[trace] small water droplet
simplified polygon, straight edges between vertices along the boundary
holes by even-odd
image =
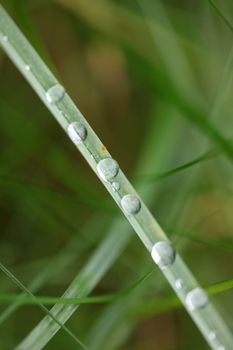
[[[66,118],[66,113],[64,111],[60,110],[59,109],[60,116],[64,118]]]
[[[166,241],[158,241],[153,247],[151,253],[152,257],[155,262],[160,268],[164,268],[173,263],[175,259],[175,253],[171,243],[170,243]]]
[[[73,142],[75,144],[81,144],[86,139],[87,135],[87,130],[85,126],[79,122],[74,122],[70,124],[69,125],[67,129],[68,134],[70,138]]]
[[[217,336],[216,337],[216,333],[213,331],[211,331],[208,336],[208,337],[211,341],[215,340]]]
[[[25,64],[25,69],[26,71],[30,71],[31,69],[31,65],[27,64],[26,66]]]
[[[114,191],[119,191],[120,189],[120,184],[117,182],[113,182],[112,185]]]
[[[208,301],[208,297],[204,290],[202,288],[198,287],[189,292],[186,297],[186,304],[189,310],[191,311],[205,307]]]
[[[90,154],[90,156],[98,165],[99,159],[100,161],[100,156],[97,154],[92,154],[90,150],[88,150]]]
[[[178,279],[175,281],[175,285],[177,289],[182,289],[184,284],[183,280],[182,279]]]
[[[136,196],[132,195],[125,195],[121,200],[121,205],[126,214],[136,214],[140,211],[141,207],[141,205],[140,201]]]
[[[53,104],[57,102],[63,98],[65,94],[65,89],[59,84],[57,84],[48,89],[48,91],[46,93],[46,98],[49,103],[53,103]]]
[[[118,173],[119,169],[119,165],[118,164],[114,159],[110,158],[107,158],[100,160],[97,166],[97,171],[100,177],[106,182],[110,181],[116,177]]]
[[[2,37],[2,41],[7,42],[8,40],[8,36],[7,35],[3,35]]]

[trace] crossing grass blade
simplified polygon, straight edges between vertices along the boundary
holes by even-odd
[[[32,305],[40,303],[45,305],[58,304],[86,304],[111,303],[125,298],[129,295],[146,279],[151,276],[155,269],[147,273],[138,281],[134,285],[127,289],[119,292],[107,295],[102,295],[85,297],[81,298],[68,298],[45,296],[21,296],[17,294],[4,293],[0,293],[0,304],[10,304],[13,302],[18,302],[22,305]],[[233,288],[233,279],[214,284],[205,288],[209,295],[216,295],[227,291]],[[173,300],[176,300],[177,305],[182,306],[178,298],[172,298],[165,302],[164,302],[163,298],[159,300],[159,305],[161,305],[161,309],[162,311],[165,303],[166,305],[166,310],[170,310],[167,308],[167,304],[173,303]],[[154,311],[155,307],[152,307],[151,311],[151,315],[156,314]]]
[[[0,268],[2,271],[4,273],[10,278],[12,282],[18,286],[22,291],[26,292],[43,311],[53,319],[53,321],[57,323],[68,335],[72,337],[75,342],[80,345],[83,349],[87,350],[86,346],[65,326],[60,323],[50,312],[30,291],[27,287],[26,287],[1,263],[0,264]]]

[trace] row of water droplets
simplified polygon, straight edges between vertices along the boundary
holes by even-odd
[[[68,134],[71,139],[76,145],[84,143],[87,136],[87,131],[86,127],[82,124],[78,122],[74,122],[69,125],[67,130]],[[55,105],[61,100],[62,100],[65,95],[65,90],[61,84],[55,84],[49,88],[45,93],[46,100],[50,104]],[[0,32],[0,39],[3,45],[11,45],[11,43],[8,36]],[[29,73],[33,73],[32,65],[28,63],[24,62],[24,72]],[[98,154],[93,153],[87,146],[86,147],[89,152],[91,158],[96,162],[98,162],[99,158]],[[61,117],[62,117],[68,121],[68,117],[63,111],[58,109]],[[114,183],[112,188],[116,191],[120,189],[117,183]]]
[[[184,301],[187,308],[191,313],[195,313],[199,311],[204,309],[208,304],[208,296],[206,292],[202,288],[198,287],[188,290],[187,286],[185,285],[185,281],[181,278],[176,278],[174,285],[175,289],[179,292],[183,291],[185,295]],[[160,241],[156,243],[152,246],[151,256],[155,263],[159,266],[161,270],[165,270],[172,266],[175,262],[176,258],[176,254],[174,249],[172,245],[169,241]],[[214,347],[215,349],[220,350],[228,350],[219,342],[216,329],[209,329],[208,336],[210,342]]]
[[[95,159],[97,164],[96,169],[97,173],[101,179],[103,181],[110,184],[114,192],[119,192],[120,186],[116,179],[120,169],[118,163],[113,159],[111,157],[100,159],[100,161],[96,155]],[[155,263],[163,270],[168,268],[175,262],[176,256],[174,249],[169,241],[157,241],[154,245],[151,252],[152,257]],[[185,303],[189,311],[194,312],[207,306],[208,302],[208,297],[205,291],[201,287],[197,287],[186,293]],[[85,141],[88,136],[88,131],[86,125],[76,121],[69,124],[67,130],[68,135],[75,145],[85,144]],[[140,211],[142,207],[140,199],[136,196],[131,194],[124,194],[120,199],[120,205],[126,215],[137,215]],[[65,94],[64,88],[60,85],[56,84],[49,89],[46,93],[46,98],[49,103],[55,104],[63,98]],[[185,290],[185,284],[181,277],[175,280],[175,286],[177,290]],[[217,342],[217,334],[215,330],[211,330],[209,333],[209,340],[212,342]],[[223,345],[219,345],[217,350],[226,350]]]
[[[119,166],[117,162],[111,158],[100,159],[99,155],[97,153],[94,153],[85,145],[88,152],[89,152],[90,156],[97,164],[96,170],[102,180],[106,182],[111,183],[112,188],[114,192],[119,192],[120,188],[120,184],[116,181],[112,181],[117,175],[119,171]],[[75,145],[85,144],[85,141],[88,135],[87,129],[85,125],[76,121],[69,124],[67,130],[68,135]],[[63,86],[59,84],[55,84],[46,91],[45,95],[46,99],[49,104],[55,105],[62,100],[65,95],[65,90]],[[125,195],[121,200],[121,204],[126,214],[135,214],[140,211],[141,206],[140,202],[138,198],[132,195]],[[1,42],[10,44],[9,39],[7,35],[1,34]],[[25,63],[24,68],[25,72],[32,72],[32,68],[31,64]],[[59,110],[60,115],[67,119],[65,114],[63,111]]]
[[[120,169],[118,164],[115,160],[110,157],[99,159],[99,155],[94,155],[87,147],[87,149],[96,162],[96,170],[101,180],[107,183],[111,184],[112,190],[115,192],[119,192],[120,188],[119,182],[115,181]],[[88,136],[88,131],[86,126],[80,122],[76,121],[69,124],[67,128],[67,132],[70,138],[75,145],[83,145],[87,146],[85,142]],[[134,195],[130,194],[125,194],[121,199],[121,206],[124,211],[127,215],[135,215],[140,211],[141,207],[141,203],[139,199]],[[49,88],[45,95],[47,100],[51,104],[55,104],[61,100],[65,95],[65,90],[60,84],[56,84],[50,88]]]
[[[1,37],[0,39],[2,43],[6,45],[6,44],[10,45],[9,37],[6,35],[1,33]],[[32,68],[33,67],[29,64],[25,63],[24,68],[26,72],[30,72]]]
[[[118,163],[110,157],[100,159],[97,153],[95,154],[89,149],[85,143],[88,136],[88,131],[86,126],[80,122],[76,121],[69,124],[67,128],[67,132],[70,138],[75,145],[85,145],[91,157],[96,163],[96,170],[101,180],[111,185],[113,191],[119,193],[120,189],[120,184],[116,180],[118,174],[120,169]],[[182,290],[186,292],[185,303],[190,312],[195,312],[207,306],[208,302],[208,296],[202,288],[197,287],[189,291],[185,291],[185,283],[182,278],[177,278],[175,281],[175,287],[178,291]],[[157,241],[152,248],[151,253],[152,258],[157,265],[163,270],[167,269],[175,262],[176,256],[174,249],[169,241]],[[121,208],[127,216],[131,215],[136,216],[140,211],[142,207],[140,199],[136,196],[131,194],[125,194],[121,196],[119,195]],[[46,91],[45,96],[48,103],[55,105],[65,96],[65,89],[59,84],[55,84]],[[217,344],[217,330],[210,330],[209,337],[210,342]],[[1,35],[1,41],[4,43],[9,43],[9,38],[5,35]],[[31,64],[25,64],[24,68],[26,72],[31,72],[32,68]],[[227,350],[223,345],[219,345],[216,350]],[[65,113],[59,109],[60,114],[65,117]]]
[[[116,179],[120,169],[118,164],[113,158],[107,157],[109,158],[103,158],[99,160],[96,157],[96,170],[101,180],[111,185],[114,192],[119,192],[120,186]],[[176,256],[174,249],[169,241],[159,241],[154,244],[151,253],[152,257],[155,263],[163,270],[168,268],[175,262]],[[186,292],[185,303],[189,311],[194,312],[204,308],[208,303],[208,296],[202,288],[198,287]],[[85,125],[77,121],[69,124],[67,130],[68,135],[75,145],[85,144],[85,141],[88,136],[88,131]],[[131,194],[124,194],[120,199],[120,205],[126,215],[137,215],[142,208],[140,199],[136,196]],[[46,92],[47,101],[54,104],[61,100],[65,94],[64,88],[60,85],[55,85]],[[175,281],[175,288],[178,290],[185,290],[185,284],[182,278],[177,278]],[[215,330],[210,330],[209,335],[209,339],[212,343],[217,341],[217,334]],[[219,345],[217,349],[220,350],[226,350],[224,346]]]

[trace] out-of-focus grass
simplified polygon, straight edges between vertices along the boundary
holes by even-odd
[[[2,1],[50,66],[55,62],[55,68],[84,113],[128,174],[138,182],[138,189],[146,195],[152,193],[151,206],[162,225],[168,228],[172,238],[203,285],[215,284],[220,281],[232,279],[232,164],[224,155],[232,160],[232,84],[233,64],[230,52],[233,34],[208,2],[163,1],[158,8],[153,1],[121,1],[56,0],[52,1]],[[0,97],[1,135],[0,170],[1,242],[0,247],[1,261],[37,294],[48,296],[61,295],[108,233],[108,229],[116,219],[115,209],[86,165],[10,62],[0,52]],[[155,345],[159,349],[207,349],[203,341],[183,311],[174,309],[172,301],[165,302],[169,292],[166,282],[156,273],[156,278],[148,279],[132,294],[109,305],[82,305],[68,322],[67,327],[89,344],[91,349],[152,349]],[[128,246],[93,291],[93,295],[114,293],[130,286],[152,266],[136,238],[132,238]],[[1,350],[12,349],[45,315],[34,306],[15,305],[10,312],[9,306],[1,306],[2,316],[7,307],[9,312],[0,326]],[[49,344],[48,349],[77,349],[77,344],[60,331]],[[232,291],[218,295],[216,299],[230,323],[232,311]],[[233,21],[233,8],[230,1],[214,2],[231,24]],[[0,277],[1,293],[19,293],[2,273]],[[216,146],[222,155],[205,161],[202,154]],[[149,308],[154,298],[150,286],[157,284],[156,306]],[[156,175],[166,175],[160,182]],[[159,304],[169,306],[157,310]],[[112,338],[111,347],[106,339]],[[141,312],[144,306],[148,313]]]

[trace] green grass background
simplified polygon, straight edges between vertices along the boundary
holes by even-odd
[[[233,159],[232,132],[233,121],[232,117],[233,37],[233,3],[229,0],[215,0],[215,4],[224,16],[220,15],[209,1],[132,1],[60,0],[48,1],[36,0],[30,1],[4,0],[3,4],[35,47],[64,84],[84,115],[146,200],[154,214],[203,286],[216,285],[220,282],[232,279],[233,248],[232,233],[233,223],[232,212],[233,204],[232,163]],[[0,56],[0,218],[1,222],[0,245],[1,262],[25,285],[36,295],[59,298],[104,239],[109,236],[120,215],[109,196],[63,132],[16,69],[1,51]],[[134,234],[129,235],[91,295],[115,294],[110,303],[84,303],[65,325],[90,349],[107,350],[156,349],[160,350],[207,349],[208,347],[184,310],[177,305],[170,287],[151,262],[149,255]],[[0,350],[13,349],[45,315],[36,305],[23,305],[10,312],[9,305],[4,305],[4,295],[13,295],[10,305],[20,290],[5,273],[0,273]],[[213,299],[229,325],[233,329],[231,282],[222,289],[228,289],[223,293],[216,293]],[[80,349],[79,345],[62,330],[48,344],[44,349]],[[127,223],[122,229],[119,223],[117,234],[121,237],[130,228]],[[152,270],[147,279],[140,279]],[[210,151],[212,156],[203,156]]]

